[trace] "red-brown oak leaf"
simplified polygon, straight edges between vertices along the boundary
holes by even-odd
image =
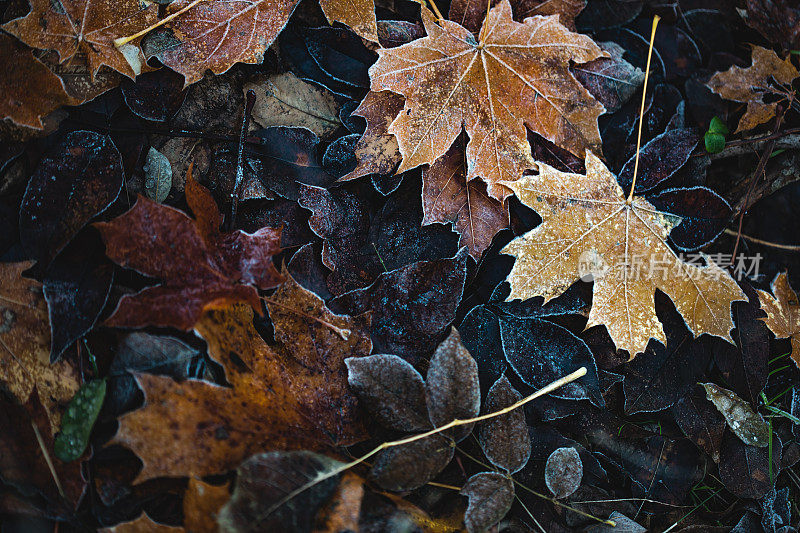
[[[287,275],[287,279],[268,300],[268,309],[274,325],[276,344],[270,346],[260,337],[253,324],[253,311],[240,303],[223,309],[209,310],[194,328],[207,343],[210,356],[224,367],[229,388],[198,380],[189,380],[179,383],[170,378],[139,373],[135,377],[145,393],[145,406],[123,416],[114,442],[129,447],[144,463],[136,482],[160,476],[202,476],[222,472],[235,467],[252,454],[264,451],[297,449],[324,450],[355,443],[365,437],[356,398],[348,388],[345,358],[367,356],[373,348],[368,331],[369,314],[352,317],[332,314],[319,297],[302,287]]]
[[[161,284],[147,288],[135,294],[123,296],[114,312],[107,322],[108,326],[137,328],[149,326],[171,327],[190,331],[207,307],[219,307],[235,302],[247,302],[260,314],[261,306],[257,289],[270,289],[282,280],[271,259],[280,249],[280,229],[265,227],[251,234],[240,231],[224,233],[219,230],[222,218],[209,191],[191,178],[191,169],[187,175],[186,200],[197,219],[192,219],[183,212],[140,196],[132,209],[111,221],[96,224],[104,240],[108,257],[123,266],[162,280]]]
[[[398,172],[433,162],[447,151],[464,128],[471,139],[467,147],[468,180],[480,177],[486,182],[490,196],[501,199],[511,194],[509,189],[498,182],[515,180],[534,165],[526,135],[526,127],[578,156],[588,148],[599,154],[601,142],[597,119],[604,109],[578,81],[569,70],[570,63],[584,63],[608,55],[588,37],[569,31],[556,15],[531,17],[520,23],[513,21],[509,0],[504,0],[490,10],[477,39],[469,30],[452,21],[436,21],[428,10],[421,11],[427,36],[398,47],[378,50],[379,60],[370,68],[371,90],[376,91],[388,90],[405,96],[405,108],[387,130],[396,136],[403,159]]]

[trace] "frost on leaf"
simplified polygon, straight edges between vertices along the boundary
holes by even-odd
[[[718,386],[712,383],[703,383],[707,397],[724,417],[732,431],[748,446],[765,447],[769,445],[769,427],[762,417],[751,408],[749,404],[732,391]]]
[[[405,96],[405,108],[391,124],[388,131],[396,136],[403,159],[398,172],[431,163],[446,152],[464,128],[471,139],[467,147],[468,180],[480,177],[487,182],[489,195],[502,200],[511,193],[497,182],[515,180],[534,165],[526,135],[525,126],[561,147],[580,155],[587,149],[599,152],[601,143],[597,119],[604,109],[576,79],[569,70],[570,62],[585,63],[606,55],[590,38],[571,32],[559,22],[558,16],[530,17],[521,24],[512,20],[511,5],[505,0],[490,10],[482,29],[480,43],[469,30],[452,21],[442,21],[439,27],[430,12],[422,10],[427,36],[396,48],[379,50],[379,60],[370,68],[371,90],[388,90]]]
[[[730,331],[734,326],[731,314],[731,302],[745,299],[745,295],[730,275],[710,261],[704,267],[685,263],[666,243],[670,231],[681,221],[678,217],[659,212],[646,199],[634,197],[630,205],[613,175],[595,155],[586,153],[587,176],[565,173],[543,164],[538,175],[526,176],[515,182],[505,182],[524,204],[536,210],[544,221],[540,226],[511,242],[501,251],[517,259],[507,279],[511,286],[509,300],[543,296],[546,302],[558,296],[579,279],[594,279],[593,302],[587,326],[605,325],[617,348],[627,350],[631,358],[644,351],[651,337],[666,345],[664,330],[656,315],[654,303],[655,292],[658,288],[669,296],[694,336],[706,333],[731,341]]]
[[[777,338],[791,338],[791,358],[800,369],[800,303],[798,296],[789,283],[787,274],[785,272],[777,275],[771,285],[773,295],[761,290],[757,290],[761,307],[768,315],[764,320],[769,329],[774,333]]]

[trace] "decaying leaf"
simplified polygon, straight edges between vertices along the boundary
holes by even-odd
[[[63,360],[50,365],[50,330],[46,304],[39,283],[22,276],[23,272],[32,266],[30,262],[17,263],[0,263],[0,385],[22,404],[28,402],[32,392],[36,391],[49,419],[51,432],[55,434],[59,427],[63,407],[77,392],[81,383],[79,371],[71,363]]]
[[[524,126],[576,154],[590,148],[599,153],[600,141],[597,119],[604,109],[574,77],[568,69],[570,62],[584,63],[606,55],[590,38],[571,32],[559,22],[557,16],[527,18],[524,24],[513,22],[510,3],[504,0],[488,13],[479,42],[469,30],[454,22],[442,21],[440,27],[426,8],[422,15],[428,36],[396,48],[379,50],[379,60],[370,68],[371,90],[376,91],[389,90],[405,96],[405,110],[393,121],[388,131],[396,136],[403,159],[398,172],[433,162],[447,151],[464,127],[471,140],[467,147],[468,181],[480,176],[487,184],[489,195],[502,200],[511,193],[498,182],[515,180],[534,165]]]
[[[585,276],[594,281],[592,306],[587,327],[604,324],[617,348],[627,350],[631,358],[644,351],[650,338],[666,343],[664,331],[655,313],[654,296],[657,288],[668,294],[695,337],[707,333],[731,341],[730,332],[734,325],[731,314],[731,302],[745,299],[745,295],[729,274],[710,261],[704,267],[684,263],[666,243],[667,236],[680,220],[659,212],[645,199],[634,197],[630,205],[614,177],[597,157],[587,151],[585,176],[561,172],[541,163],[539,175],[524,177],[517,182],[503,182],[513,189],[522,202],[537,211],[544,220],[541,225],[508,245],[501,251],[517,259],[507,279],[512,287],[508,300],[544,296],[546,302],[560,295],[573,283]]]
[[[486,420],[479,424],[478,435],[479,443],[487,458],[496,466],[512,474],[523,468],[531,455],[531,442],[523,409],[515,409],[509,413]],[[522,399],[521,395],[511,384],[506,377],[502,376],[492,386],[488,393],[484,412],[492,413],[509,406]]]
[[[155,46],[159,48],[154,55],[164,64],[184,76],[186,85],[199,81],[208,69],[215,74],[222,74],[236,63],[260,63],[266,50],[272,43],[288,21],[299,0],[243,0],[235,2],[201,2],[168,22],[166,27],[172,31],[172,35],[163,37]],[[174,14],[191,4],[192,0],[178,0],[167,5],[167,15]],[[116,36],[129,34],[123,33]]]
[[[333,94],[328,90],[304,81],[288,72],[267,77],[259,76],[246,82],[242,89],[245,94],[251,89],[256,93],[256,100],[252,112],[253,124],[263,127],[282,126],[303,127],[311,131],[321,138],[327,137],[342,125],[339,116],[339,106]]]
[[[511,0],[515,20],[522,21],[526,18],[538,15],[559,15],[559,21],[571,30],[575,29],[575,18],[583,9],[586,5],[586,0]],[[487,4],[489,0],[453,0],[450,4],[448,18],[475,32],[479,31],[487,10]],[[493,5],[498,4],[497,0],[490,0]]]
[[[576,449],[572,447],[562,447],[553,451],[548,458],[545,467],[545,482],[548,488],[556,498],[564,498],[572,494],[579,488],[583,475],[583,467],[581,459]]]
[[[307,451],[288,452],[270,452],[252,456],[239,466],[236,484],[230,500],[220,511],[218,520],[221,533],[237,533],[271,531],[311,531],[316,513],[335,491],[342,475],[334,475],[320,481],[290,498],[294,491],[340,467],[343,463],[322,455]]]
[[[184,524],[187,533],[218,533],[217,516],[222,506],[228,502],[230,498],[229,483],[219,486],[206,483],[196,478],[190,478],[183,502]]]
[[[783,272],[776,276],[771,285],[772,295],[762,290],[757,290],[761,307],[768,314],[764,321],[769,329],[774,333],[777,338],[791,338],[791,357],[797,367],[800,368],[800,302],[798,296],[789,283],[787,274]]]
[[[152,277],[162,279],[163,283],[122,298],[106,324],[117,327],[139,327],[154,325],[190,330],[207,307],[217,307],[234,302],[247,302],[260,313],[261,305],[256,288],[268,289],[275,286],[281,279],[270,258],[280,250],[280,229],[263,228],[252,234],[239,231],[224,233],[220,232],[221,216],[209,191],[192,179],[190,169],[186,189],[187,202],[197,218],[192,219],[179,210],[140,197],[132,209],[114,220],[95,224],[105,240],[107,255],[117,263]]]
[[[469,352],[463,345],[457,330],[452,328],[450,334],[437,348],[430,362],[425,384],[425,394],[429,418],[436,428],[457,419],[463,420],[477,416],[480,410],[480,389],[477,364]],[[468,436],[472,429],[472,425],[461,425],[448,432],[457,442]]]
[[[505,517],[514,501],[514,486],[513,481],[509,476],[491,472],[483,472],[469,478],[459,493],[470,498],[464,518],[464,522],[469,533],[477,533],[485,531]]]
[[[366,357],[349,358],[345,360],[348,370],[348,383],[359,397],[362,404],[383,426],[401,431],[422,431],[431,427],[426,415],[427,411],[425,396],[425,387],[422,376],[407,362],[398,356],[386,354],[380,354]]]
[[[800,74],[791,61],[791,57],[781,60],[775,52],[758,46],[752,46],[752,66],[745,68],[734,66],[724,72],[718,72],[708,81],[708,87],[725,99],[747,103],[747,110],[740,120],[736,132],[740,132],[749,130],[772,119],[775,115],[778,104],[774,102],[768,103],[764,101],[764,95],[775,91],[775,82],[784,86],[791,86],[792,81],[797,78]]]
[[[163,203],[169,194],[172,187],[172,166],[166,156],[151,146],[147,154],[145,164],[143,168],[145,175],[144,191],[148,198],[158,203]]]
[[[372,345],[367,332],[368,318],[333,315],[317,296],[301,287],[290,276],[267,301],[275,329],[276,345],[270,346],[263,341],[252,324],[253,312],[248,306],[239,305],[206,312],[194,329],[208,344],[209,355],[224,366],[229,388],[198,380],[189,380],[177,383],[170,378],[138,373],[136,377],[145,394],[145,407],[120,417],[120,428],[113,442],[127,446],[142,459],[144,466],[136,481],[141,481],[160,476],[200,476],[222,472],[235,466],[251,454],[272,449],[327,449],[355,443],[364,436],[355,398],[348,389],[344,358],[368,356]]]
[[[430,481],[447,466],[454,454],[455,443],[440,434],[436,434],[404,445],[391,447],[378,454],[370,472],[370,478],[382,488],[393,491],[406,491],[418,488]]]
[[[765,447],[769,446],[769,426],[760,415],[752,409],[750,405],[733,392],[712,383],[703,383],[707,397],[724,417],[732,431],[748,446]]]
[[[151,2],[136,0],[54,0],[30,0],[32,10],[23,18],[15,19],[3,25],[3,29],[34,48],[57,50],[62,64],[80,52],[87,57],[92,81],[102,66],[107,66],[131,78],[138,74],[121,50],[117,49],[113,43],[115,38],[134,34],[157,22],[157,5]],[[130,44],[133,55],[131,61],[143,62],[138,45]]]
[[[630,98],[642,84],[644,79],[644,73],[626,61],[623,57],[625,50],[613,41],[598,43],[602,49],[608,52],[610,57],[599,58],[584,65],[576,66],[573,70],[575,76],[606,109],[607,113],[612,113],[620,109]],[[582,0],[577,0],[577,3],[583,3]],[[552,2],[542,2],[547,5]],[[576,0],[564,0],[568,2]]]
[[[315,522],[314,533],[341,533],[360,530],[361,507],[365,493],[364,479],[350,471],[342,473],[341,481],[333,494],[327,503],[317,514]]]
[[[460,235],[459,246],[467,246],[472,257],[478,261],[497,233],[509,225],[509,214],[507,202],[494,199],[487,194],[486,185],[475,180],[466,181],[467,165],[465,150],[466,140],[463,133],[444,156],[439,158],[423,171],[422,203],[424,212],[423,224],[442,223],[451,223],[453,227]]]
[[[63,105],[78,103],[67,94],[64,82],[43,63],[35,57],[32,50],[26,47],[9,35],[0,34],[0,64],[4,65],[4,73],[0,80],[0,119],[9,119],[16,124],[38,129],[45,128],[41,119]]]
[[[376,20],[374,0],[320,0],[320,6],[329,22],[340,22],[350,27],[356,34],[365,39],[377,43],[378,41],[377,24]]]
[[[404,106],[404,101],[401,96],[389,91],[369,91],[353,114],[364,118],[367,123],[366,130],[355,146],[354,152],[358,162],[357,167],[339,180],[343,181],[357,178],[369,174],[391,174],[402,159],[399,150],[396,137],[387,130]]]
[[[724,483],[726,489],[740,498],[760,499],[774,488],[774,478],[776,473],[780,471],[780,464],[783,451],[783,446],[778,436],[773,433],[773,440],[772,447],[758,447],[746,445],[736,436],[730,432],[726,432],[721,447],[719,469],[720,480]],[[770,471],[774,472],[772,477],[770,477]]]
[[[676,422],[684,434],[698,446],[711,456],[712,460],[717,464],[720,460],[720,448],[726,423],[724,418],[714,406],[707,401],[704,390],[701,386],[697,385],[671,408]]]

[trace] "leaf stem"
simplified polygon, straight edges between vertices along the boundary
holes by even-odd
[[[655,15],[653,20],[647,58],[645,76],[643,86],[643,91],[639,117],[639,123],[638,128],[634,170],[630,192],[627,200],[627,204],[632,204],[634,193],[638,171],[640,152],[643,123],[643,118],[646,100],[647,84],[648,84],[652,54],[657,26],[660,19],[659,15]]]
[[[436,16],[439,23],[441,23],[444,19],[443,15],[442,14],[439,10],[434,0],[423,0],[425,4],[427,4],[433,11]]]
[[[386,449],[411,443],[445,431],[454,427],[472,424],[506,414],[525,404],[584,376],[587,372],[586,367],[582,367],[570,374],[559,379],[536,391],[530,395],[507,407],[494,412],[463,420],[455,419],[448,423],[429,431],[394,441],[383,443],[355,460],[322,474],[288,494],[272,506],[266,512],[264,516],[268,516],[291,499],[308,489],[325,480],[333,477],[360,464],[381,451]]]
[[[196,5],[207,0],[193,0],[190,4],[150,26],[130,36],[114,39],[113,44],[118,48],[137,38],[145,35],[151,31],[163,25],[194,7]]]

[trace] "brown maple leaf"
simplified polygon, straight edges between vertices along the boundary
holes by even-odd
[[[114,442],[129,447],[145,464],[136,482],[160,476],[202,476],[225,471],[236,466],[249,455],[266,450],[311,449],[318,450],[353,444],[365,436],[356,401],[348,389],[344,358],[369,355],[371,348],[368,315],[353,317],[333,315],[318,296],[303,288],[287,275],[287,279],[267,302],[275,330],[276,346],[266,345],[253,325],[253,310],[241,304],[207,312],[194,328],[207,343],[210,356],[224,367],[230,387],[222,387],[198,379],[177,383],[170,378],[139,373],[135,377],[145,393],[145,407],[123,416]]]
[[[0,118],[9,119],[19,125],[39,129],[44,128],[42,118],[61,106],[76,103],[67,93],[63,81],[33,55],[33,51],[9,35],[0,34],[0,64],[4,65],[5,70],[0,80]]]
[[[627,350],[631,358],[644,351],[651,337],[666,345],[666,337],[656,314],[654,300],[656,290],[660,289],[669,296],[695,336],[707,333],[731,341],[730,331],[734,326],[731,313],[731,302],[747,298],[729,274],[709,260],[705,266],[697,266],[683,261],[666,243],[670,231],[681,221],[679,217],[660,212],[644,198],[633,197],[629,203],[616,179],[597,156],[587,152],[586,161],[587,176],[562,172],[542,163],[538,175],[526,176],[515,182],[505,182],[524,204],[536,210],[543,220],[541,225],[508,244],[501,252],[516,257],[516,262],[507,279],[511,286],[509,300],[543,296],[546,302],[558,296],[579,279],[594,279],[593,298],[587,326],[605,325],[617,348]]]
[[[260,63],[266,50],[272,43],[288,21],[299,0],[233,0],[202,2],[175,17],[164,26],[172,31],[174,38],[155,54],[163,64],[183,75],[187,85],[199,81],[208,69],[215,74],[223,74],[236,63]],[[191,4],[194,0],[176,0],[167,6],[167,15],[176,14]]]
[[[271,259],[280,249],[280,229],[263,228],[252,234],[239,231],[224,234],[219,230],[222,220],[211,193],[192,178],[190,168],[187,175],[186,192],[187,203],[197,218],[193,220],[181,211],[140,196],[132,209],[112,221],[95,223],[105,242],[107,256],[124,267],[133,269],[145,275],[163,280],[162,284],[147,288],[133,295],[123,296],[113,314],[106,322],[109,326],[138,328],[153,325],[188,330],[192,329],[205,308],[237,302],[247,302],[260,313],[261,305],[257,290],[275,287],[282,280]]]
[[[357,178],[368,174],[391,174],[400,162],[402,158],[399,151],[396,137],[388,131],[389,126],[403,108],[404,102],[401,96],[389,91],[374,92],[370,90],[352,114],[363,117],[366,121],[367,125],[364,133],[355,145],[354,152],[358,162],[356,167],[349,173],[342,177],[339,181],[345,181]]]
[[[30,0],[32,8],[27,16],[13,20],[3,25],[3,29],[35,48],[57,50],[61,62],[67,61],[80,52],[86,55],[93,80],[102,65],[133,78],[136,72],[123,53],[114,46],[113,42],[116,37],[138,33],[157,21],[157,4],[140,0]],[[126,48],[126,54],[134,54],[130,59],[135,62],[141,53],[137,45]]]
[[[456,231],[460,234],[459,247],[467,246],[472,257],[478,261],[497,233],[509,225],[509,214],[507,202],[491,198],[486,191],[486,185],[478,180],[466,181],[465,136],[462,134],[444,156],[440,157],[428,168],[423,170],[422,202],[424,215],[422,224],[443,223],[451,223]]]
[[[17,263],[0,263],[0,385],[22,404],[28,402],[31,394],[36,389],[42,405],[47,413],[53,433],[58,429],[63,408],[79,389],[81,383],[80,374],[70,362],[62,360],[50,365],[50,322],[40,283],[22,276],[23,272],[32,266],[32,262]]]
[[[762,309],[767,313],[767,317],[763,319],[770,330],[774,333],[777,338],[791,338],[791,357],[797,367],[800,368],[800,303],[798,296],[789,283],[787,274],[784,272],[777,275],[771,285],[772,295],[762,290],[757,291]]]
[[[478,41],[469,30],[452,21],[441,21],[439,27],[431,13],[423,9],[422,16],[428,36],[395,48],[378,50],[379,60],[369,69],[372,91],[390,90],[405,96],[405,107],[388,129],[396,136],[403,159],[398,172],[431,163],[444,154],[464,128],[471,139],[467,147],[468,180],[480,177],[487,183],[489,194],[500,200],[511,193],[497,182],[515,180],[534,165],[526,135],[525,126],[558,145],[581,156],[588,147],[599,153],[601,142],[597,120],[604,109],[569,71],[570,62],[585,63],[606,55],[590,38],[571,32],[558,21],[558,16],[536,16],[519,23],[512,20],[511,5],[505,0],[490,10]]]
[[[740,120],[736,132],[746,131],[767,122],[775,116],[778,102],[764,103],[764,95],[786,90],[785,87],[775,87],[774,82],[790,87],[793,80],[797,78],[800,74],[791,61],[791,55],[782,61],[774,51],[757,46],[752,47],[752,66],[745,68],[734,66],[726,71],[716,73],[708,82],[708,87],[725,99],[747,103],[747,110]]]
[[[515,20],[522,21],[528,17],[538,15],[559,15],[559,21],[571,30],[575,30],[575,17],[585,8],[587,0],[511,0]],[[449,19],[458,23],[474,32],[478,31],[486,13],[488,0],[452,0],[448,14]],[[498,4],[497,0],[493,0],[492,5]]]
[[[369,41],[377,43],[378,39],[374,0],[320,0],[320,5],[326,17],[331,24],[336,21],[340,22],[350,27],[359,36]]]

